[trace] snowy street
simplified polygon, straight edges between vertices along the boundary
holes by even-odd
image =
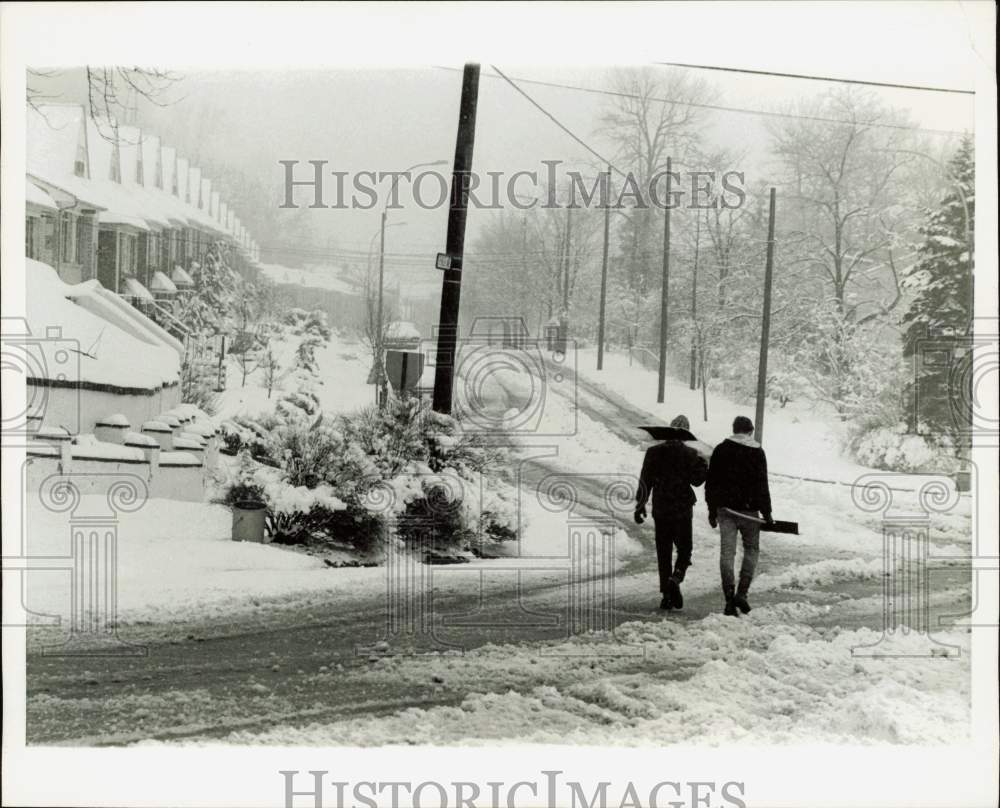
[[[983,3],[603,3],[136,5],[125,15],[104,4],[0,4],[3,78],[3,805],[295,808],[893,808],[997,805],[998,378],[995,6]]]
[[[532,557],[531,540],[552,556],[567,523],[561,514],[530,527],[519,558],[432,568],[433,633],[411,636],[388,636],[385,568],[325,570],[318,561],[277,548],[234,545],[295,566],[238,579],[214,600],[203,592],[167,590],[162,600],[174,610],[138,605],[129,619],[130,591],[122,591],[122,639],[148,646],[148,656],[74,659],[33,654],[28,662],[31,743],[133,743],[147,741],[362,744],[502,740],[551,740],[566,732],[579,741],[633,743],[683,740],[685,732],[712,744],[747,736],[763,742],[790,742],[800,734],[833,742],[933,742],[961,739],[968,711],[968,637],[963,628],[893,639],[880,654],[935,653],[912,660],[853,658],[851,648],[879,643],[883,624],[883,563],[879,520],[851,508],[849,489],[776,478],[771,483],[774,500],[802,523],[802,536],[765,534],[759,576],[752,591],[753,613],[739,620],[721,617],[717,570],[718,536],[705,522],[703,506],[696,508],[694,564],[685,582],[685,610],[664,614],[657,605],[651,521],[639,528],[618,514],[617,567],[600,573],[613,582],[613,635],[572,632],[565,561]],[[524,504],[549,475],[570,472],[590,479],[576,486],[579,514],[607,514],[602,472],[636,473],[644,441],[632,425],[644,419],[644,411],[581,374],[577,384],[547,402],[555,422],[566,422],[574,397],[579,407],[577,436],[522,441],[557,445],[561,454],[522,465]],[[934,517],[931,533],[933,553],[942,556],[929,599],[931,620],[969,611],[969,572],[946,561],[969,553],[969,522],[958,511]],[[877,693],[881,707],[861,713],[844,699],[870,700]],[[328,362],[348,352],[342,345],[327,352]],[[47,632],[35,629],[36,646]],[[228,574],[222,561],[216,580]]]

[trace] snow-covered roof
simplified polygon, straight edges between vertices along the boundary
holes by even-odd
[[[108,209],[100,214],[99,225],[106,225],[127,226],[142,231],[149,232],[150,228],[147,222],[141,217]]]
[[[111,180],[115,172],[120,170],[121,166],[117,138],[117,123],[111,119],[106,117],[97,118],[85,115],[86,141],[90,164],[90,178],[98,180]]]
[[[40,359],[29,373],[29,381],[38,384],[88,384],[116,388],[123,391],[150,391],[178,382],[181,354],[164,344],[149,344],[70,299],[78,287],[64,283],[51,266],[25,258],[26,300],[27,320],[32,333],[41,337],[36,344]],[[57,327],[62,331],[59,338],[46,338],[47,329]],[[131,308],[127,303],[118,299],[120,306]],[[149,320],[136,310],[136,316]]]
[[[161,271],[156,271],[151,278],[150,287],[154,292],[167,293],[177,293],[177,288],[171,280]]]
[[[146,301],[153,301],[154,297],[137,279],[129,277],[124,279],[123,286],[124,288],[123,295]]]
[[[177,157],[175,148],[161,144],[160,156],[162,172],[163,186],[164,192],[172,198],[176,199],[172,192],[176,169],[176,161]]]
[[[85,282],[67,287],[65,293],[68,298],[78,305],[119,328],[134,337],[149,344],[168,347],[179,356],[183,356],[184,348],[183,344],[148,317],[113,292],[104,288],[97,279],[92,279]]]
[[[146,189],[153,191],[160,191],[164,186],[158,186],[156,181],[158,173],[161,180],[163,179],[162,162],[162,145],[159,137],[146,132],[142,132],[140,146],[143,165],[143,184]]]
[[[178,155],[176,158],[175,170],[177,182],[177,198],[186,205],[189,176],[189,167],[187,159]]]
[[[45,179],[51,180],[74,174],[74,165],[86,142],[83,136],[84,109],[81,105],[54,104],[27,109],[26,154],[26,166],[28,171],[37,174]]]
[[[34,183],[26,179],[26,204],[45,209],[54,211],[58,210],[57,204],[49,194]]]
[[[175,265],[171,275],[171,280],[177,287],[194,287],[194,282],[190,275],[180,266]]]

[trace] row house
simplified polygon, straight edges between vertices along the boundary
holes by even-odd
[[[92,118],[81,105],[56,104],[28,110],[26,212],[26,255],[53,267],[63,281],[74,283],[94,279],[142,308],[167,309],[177,294],[193,287],[205,255],[213,243],[246,261],[253,261],[257,249],[202,171],[150,133],[106,119]]]

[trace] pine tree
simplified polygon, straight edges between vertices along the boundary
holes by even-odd
[[[967,135],[948,164],[949,189],[936,211],[930,212],[920,232],[925,239],[918,249],[918,259],[903,277],[902,286],[915,294],[910,310],[902,317],[904,356],[914,361],[915,383],[908,400],[911,430],[923,424],[938,432],[943,431],[953,437],[963,430],[955,418],[956,404],[968,403],[968,391],[956,389],[956,363],[969,362],[967,338],[971,331],[973,307],[974,175],[974,156],[972,140]],[[950,349],[950,356],[942,357],[942,348]],[[963,412],[960,421],[967,421],[968,412]]]

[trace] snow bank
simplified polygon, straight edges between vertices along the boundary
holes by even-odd
[[[759,608],[752,619],[735,620],[715,614],[693,623],[672,621],[630,623],[620,626],[610,649],[592,637],[546,646],[486,646],[461,656],[392,658],[380,661],[371,674],[372,682],[430,682],[435,675],[450,690],[468,693],[457,706],[407,710],[395,715],[273,729],[262,733],[235,732],[225,740],[231,743],[289,745],[467,744],[502,742],[611,745],[682,744],[917,744],[959,743],[968,739],[970,716],[968,634],[943,634],[951,655],[916,658],[863,658],[852,655],[852,648],[876,643],[880,636],[869,630],[811,629]],[[926,651],[922,638],[913,635],[884,642],[880,650],[889,655]],[[487,682],[492,693],[481,692]]]
[[[153,390],[178,381],[180,360],[177,351],[163,343],[154,343],[145,341],[68,299],[79,292],[78,288],[65,284],[51,266],[26,258],[26,314],[39,352],[44,356],[45,366],[39,369],[39,378],[48,380],[60,377],[66,382],[83,382],[124,388]],[[46,339],[46,328],[61,328],[61,337]]]

